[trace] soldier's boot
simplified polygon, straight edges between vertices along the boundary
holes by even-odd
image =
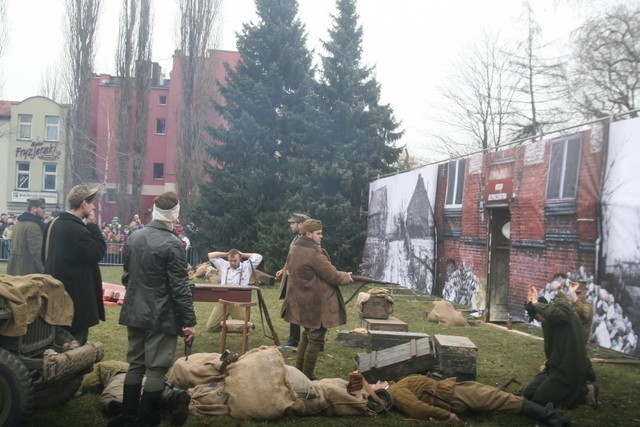
[[[134,427],[138,425],[138,407],[140,403],[140,393],[142,390],[142,384],[125,384],[122,388],[123,393],[122,398],[122,414],[109,422],[109,426],[115,426]]]
[[[122,410],[123,404],[121,400],[117,399],[112,399],[114,400],[109,401],[107,405],[103,406],[103,410],[106,415],[111,418],[114,417],[121,416],[122,414]]]
[[[566,427],[571,425],[570,419],[560,416],[553,411],[553,405],[549,404],[544,407],[530,400],[524,400],[520,413],[520,415],[537,421],[544,422],[546,426],[555,427]]]
[[[139,425],[147,427],[159,426],[161,421],[162,407],[162,397],[163,391],[161,390],[150,392],[144,391],[140,400],[139,417]]]
[[[297,348],[296,363],[296,368],[301,371],[303,370],[304,364],[305,355],[308,345],[307,335],[303,334]]]
[[[302,371],[309,379],[314,380],[317,378],[313,374],[317,360],[319,351],[319,346],[317,343],[310,341],[307,345],[304,354],[304,363]]]
[[[189,414],[189,404],[191,399],[186,390],[175,389],[163,395],[162,406],[165,409],[171,412],[171,426],[181,426],[185,424]]]

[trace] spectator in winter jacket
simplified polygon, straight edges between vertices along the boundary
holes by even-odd
[[[14,275],[24,275],[44,272],[44,265],[42,261],[41,256],[43,237],[45,210],[46,205],[44,199],[28,199],[27,211],[22,214],[18,217],[18,223],[15,225],[11,241],[11,248],[10,255],[7,266],[7,274]]]

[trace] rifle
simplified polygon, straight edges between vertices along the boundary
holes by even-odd
[[[352,279],[356,282],[360,282],[376,284],[387,285],[401,286],[400,284],[396,283],[382,281],[378,280],[365,276],[355,275],[351,275]]]

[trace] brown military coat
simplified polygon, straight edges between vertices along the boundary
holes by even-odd
[[[281,313],[286,321],[311,329],[330,328],[346,324],[346,310],[339,285],[350,283],[349,273],[339,271],[332,265],[327,254],[311,239],[301,235],[295,242],[289,253],[286,263],[289,275],[287,290]]]

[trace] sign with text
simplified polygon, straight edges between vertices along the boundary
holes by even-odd
[[[55,205],[58,201],[58,194],[55,192],[51,193],[47,192],[31,192],[15,191],[11,191],[11,202],[26,202],[31,199],[43,198],[47,204],[51,204]]]
[[[504,178],[506,179],[489,180],[485,188],[485,206],[503,205],[508,204],[513,194],[513,178]]]

